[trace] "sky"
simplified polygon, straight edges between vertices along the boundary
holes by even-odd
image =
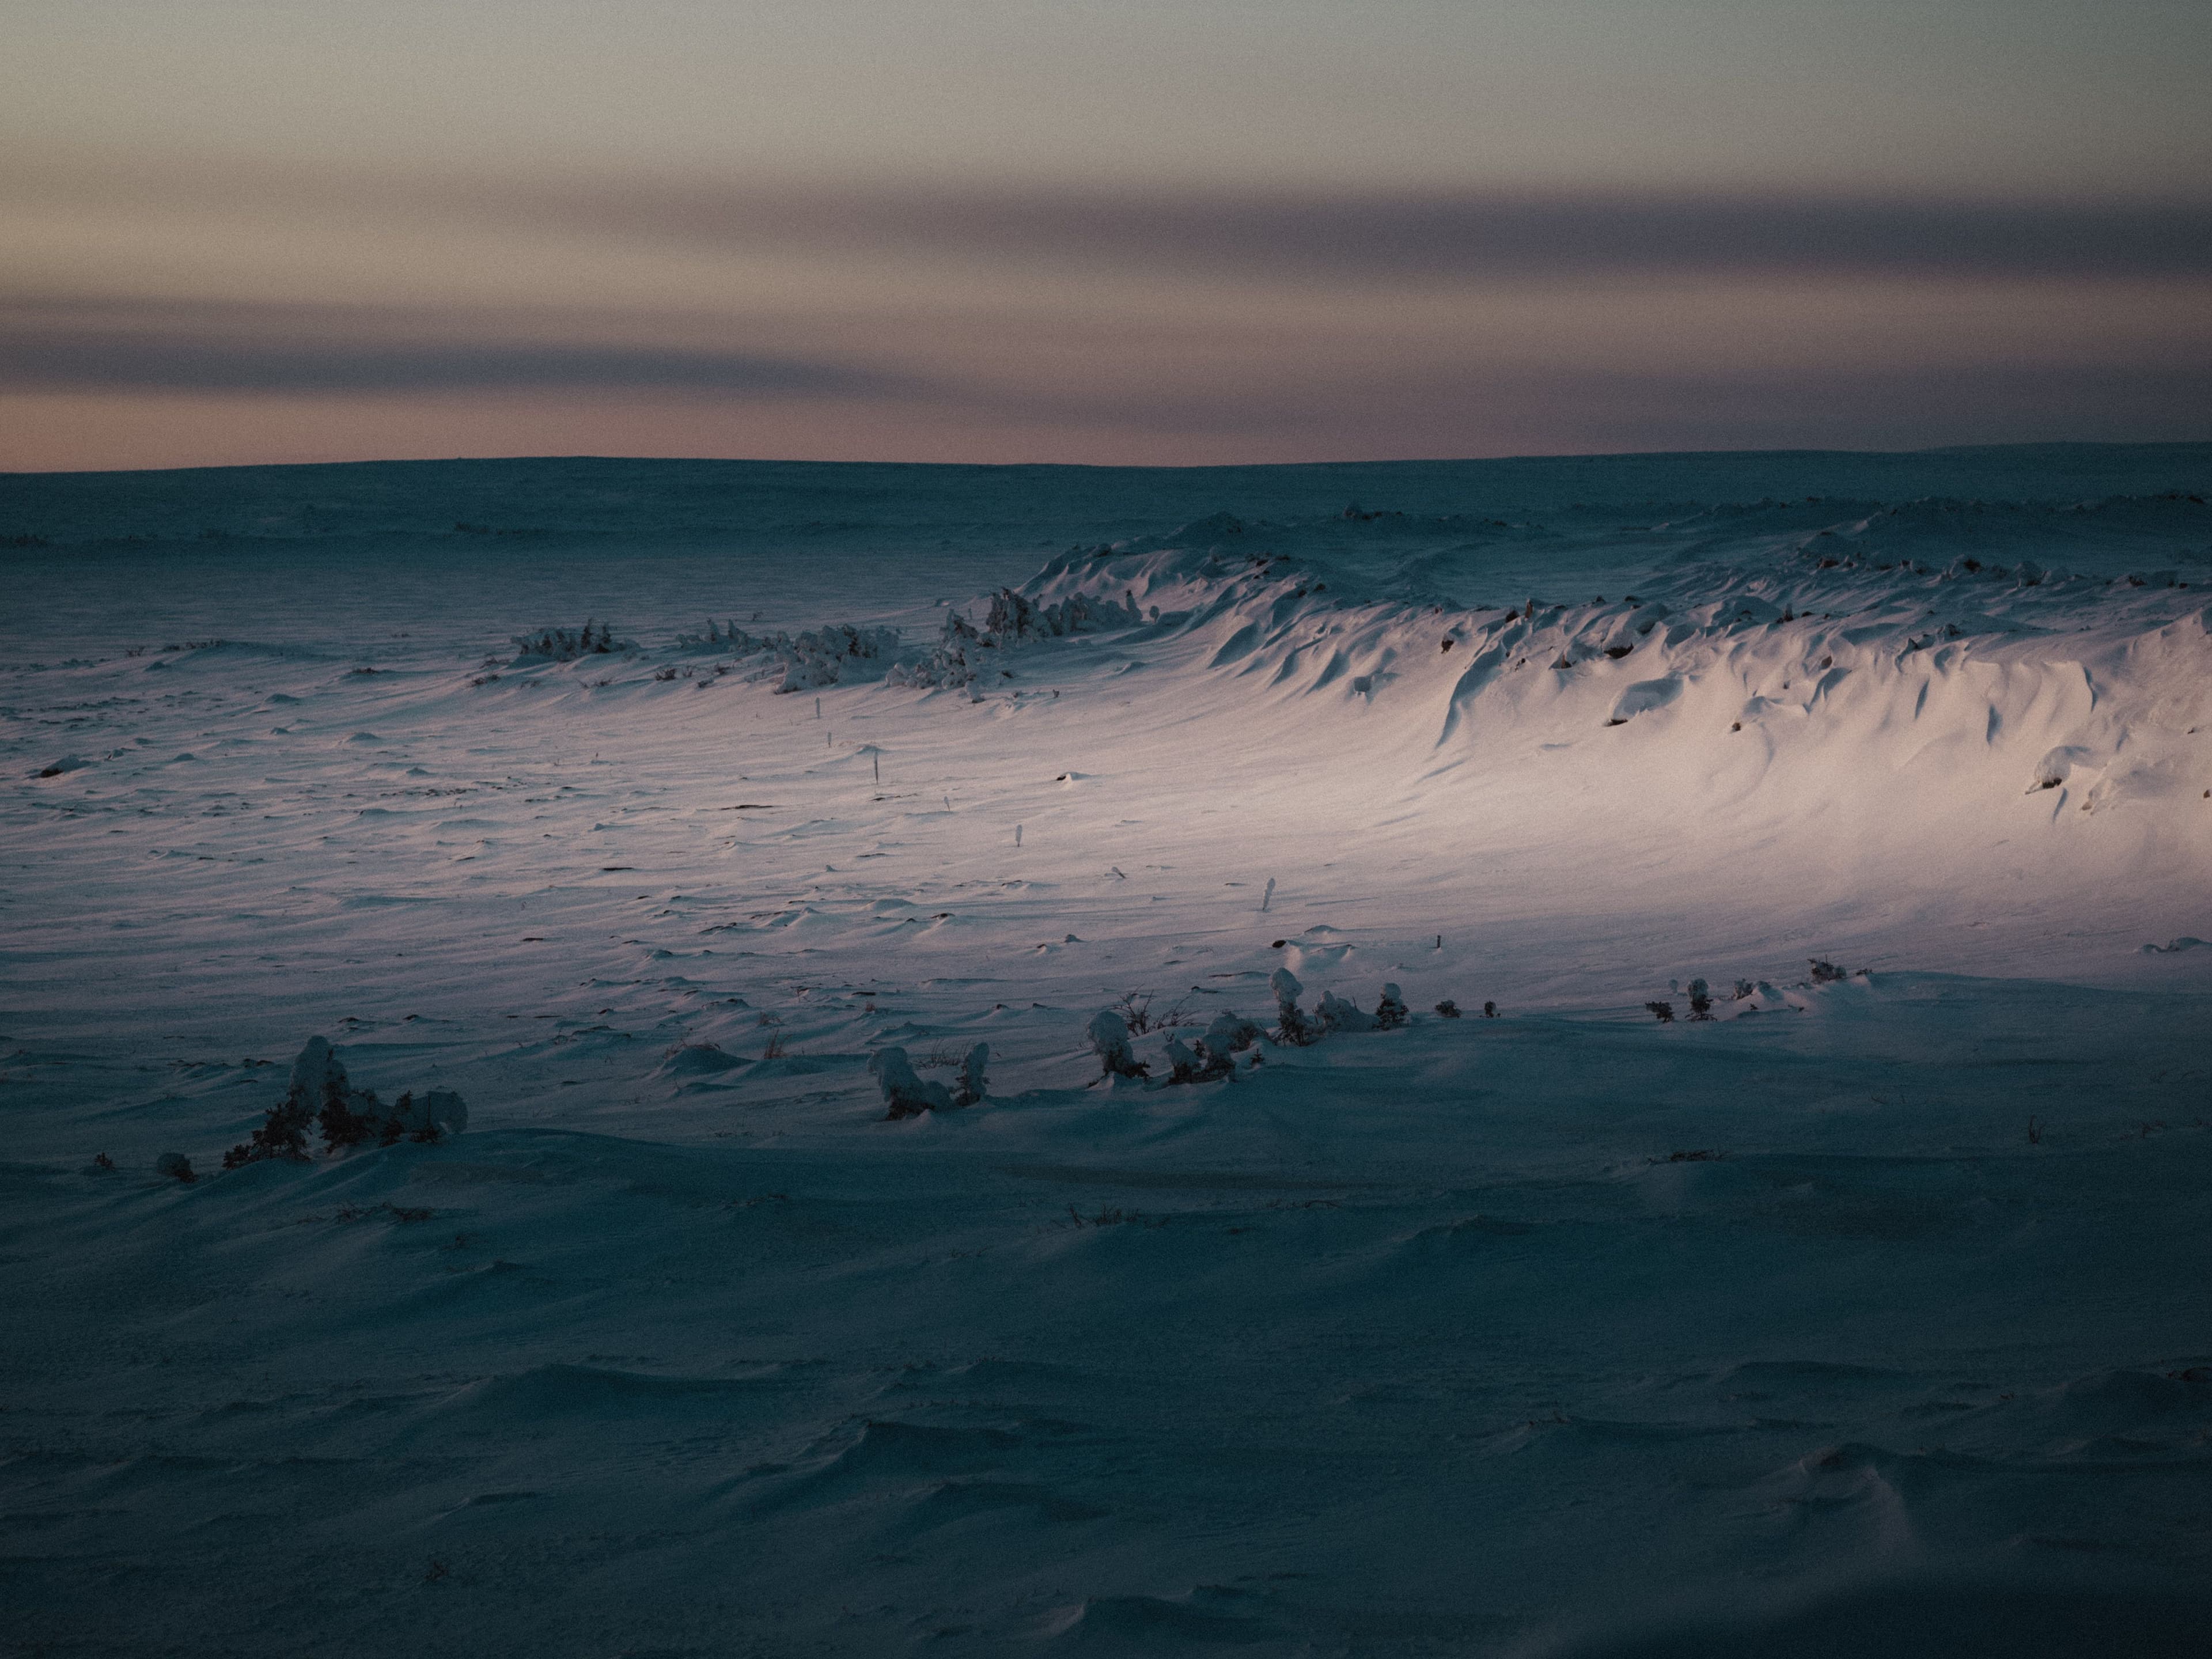
[[[945,461],[1192,464],[1667,450],[2212,437],[2212,41],[2197,0],[1180,0],[1175,4],[961,0],[232,3],[10,0],[0,88],[0,471],[68,470],[433,456],[574,453]]]

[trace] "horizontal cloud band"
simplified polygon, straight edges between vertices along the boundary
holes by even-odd
[[[623,388],[750,396],[895,396],[908,389],[897,377],[833,365],[709,350],[635,348],[624,345],[386,342],[330,338],[283,341],[134,330],[82,331],[17,330],[0,321],[0,386],[50,389],[358,394]]]
[[[534,224],[721,247],[783,246],[852,252],[905,250],[996,259],[1038,258],[1116,268],[1436,281],[1680,273],[2021,277],[2212,277],[2212,204],[2048,204],[1668,196],[1604,198],[1448,193],[1297,198],[1253,193],[1145,196],[1055,191],[1000,192],[923,189],[891,195],[848,189],[763,193],[637,181],[617,190],[514,191],[474,197],[471,205]]]

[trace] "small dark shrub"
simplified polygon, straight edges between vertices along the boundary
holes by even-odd
[[[1128,991],[1112,1007],[1122,1018],[1131,1035],[1143,1035],[1153,1026],[1148,1012],[1155,994],[1149,991]]]
[[[225,1153],[222,1166],[228,1171],[257,1162],[279,1159],[305,1163],[309,1158],[305,1135],[316,1119],[303,1091],[289,1091],[284,1100],[267,1111],[264,1124],[252,1131],[248,1140],[234,1146]]]
[[[1483,1006],[1483,1017],[1489,1018],[1494,1018],[1498,1017],[1497,1006],[1494,1001],[1486,1000]]]
[[[327,1151],[364,1145],[379,1137],[381,1130],[398,1127],[374,1109],[376,1103],[374,1093],[353,1096],[335,1079],[325,1080],[323,1102],[315,1119]],[[402,1108],[412,1103],[408,1097],[402,1097]],[[394,1144],[397,1133],[381,1144]]]
[[[1647,1001],[1644,1006],[1659,1023],[1673,1023],[1675,1018],[1674,1009],[1670,1002],[1660,1000]]]
[[[1277,1000],[1279,1022],[1276,1034],[1281,1042],[1294,1046],[1307,1046],[1320,1040],[1324,1027],[1300,1010],[1296,1000],[1304,988],[1287,969],[1279,969],[1270,976],[1271,989]]]
[[[988,1042],[978,1042],[970,1048],[961,1063],[960,1080],[953,1093],[953,1103],[956,1107],[966,1107],[981,1103],[986,1097],[988,1087],[987,1068],[989,1056]]]
[[[155,1167],[157,1174],[167,1176],[183,1183],[189,1184],[196,1181],[196,1174],[188,1158],[180,1153],[168,1152],[161,1155],[157,1160]]]
[[[1847,977],[1845,972],[1832,962],[1821,959],[1810,959],[1811,979],[1813,983],[1820,984],[1840,981]]]
[[[1448,999],[1435,1005],[1434,1011],[1439,1017],[1449,1019],[1456,1019],[1462,1017],[1460,1010],[1455,1001]]]

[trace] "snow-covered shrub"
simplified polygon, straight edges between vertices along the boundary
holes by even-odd
[[[1090,626],[1125,627],[1142,622],[1141,612],[1132,598],[1121,603],[1079,592],[1057,602],[1040,605],[1009,587],[993,597],[981,629],[957,611],[949,616],[938,644],[925,659],[895,666],[885,675],[886,684],[918,688],[974,686],[983,663],[982,653],[1010,651],[1029,639],[1071,635]]]
[[[901,643],[897,629],[836,624],[793,635],[780,631],[755,636],[732,622],[724,628],[709,618],[705,634],[679,634],[676,641],[678,650],[725,653],[738,659],[765,659],[748,678],[756,680],[781,677],[775,689],[780,694],[820,689],[842,683],[858,665],[873,664],[892,657]],[[890,682],[900,684],[895,668]]]
[[[1149,991],[1131,991],[1126,993],[1114,1006],[1114,1010],[1121,1016],[1133,1035],[1143,1035],[1152,1024],[1149,1012],[1155,994]]]
[[[1078,632],[1087,623],[1118,626],[1136,625],[1143,617],[1132,599],[1123,605],[1079,592],[1061,601],[1039,605],[1012,588],[1003,588],[992,599],[984,629],[985,637],[1001,642],[1014,642],[1029,636],[1060,636]]]
[[[969,653],[981,646],[981,634],[957,611],[948,617],[937,647],[921,661],[895,665],[885,675],[885,684],[922,689],[967,686],[976,678],[976,669]]]
[[[1410,1010],[1402,999],[1400,987],[1395,982],[1386,982],[1382,988],[1381,997],[1374,1016],[1375,1029],[1384,1030],[1398,1029],[1406,1025],[1410,1018]]]
[[[1712,1018],[1712,1000],[1707,981],[1702,978],[1692,979],[1686,988],[1691,1012],[1692,1021],[1710,1021]]]
[[[1224,1010],[1215,1016],[1208,1026],[1202,1040],[1207,1054],[1224,1056],[1249,1049],[1263,1036],[1262,1030],[1255,1022]]]
[[[536,661],[568,662],[588,656],[635,650],[634,641],[616,641],[608,625],[602,623],[596,629],[589,618],[579,631],[551,626],[512,638],[518,653],[513,662],[518,665]]]
[[[1148,1066],[1136,1060],[1127,1024],[1120,1015],[1109,1010],[1098,1012],[1089,1024],[1086,1033],[1101,1063],[1102,1076],[1141,1078],[1148,1074]]]
[[[1847,976],[1844,971],[1832,963],[1823,959],[1810,959],[1811,983],[1819,984],[1841,981]]]
[[[741,655],[758,648],[760,643],[732,621],[724,628],[709,617],[705,632],[698,635],[678,633],[676,642],[678,649],[691,651],[702,650]]]
[[[1297,1007],[1297,998],[1303,993],[1303,986],[1287,969],[1278,969],[1270,975],[1270,988],[1278,1006],[1278,1033],[1283,1042],[1302,1046],[1317,1040],[1322,1030]]]
[[[923,1080],[913,1066],[904,1048],[891,1046],[878,1051],[870,1060],[868,1070],[877,1078],[886,1107],[886,1119],[896,1120],[920,1115],[923,1111],[951,1109],[955,1103],[944,1085]]]
[[[196,1174],[188,1158],[182,1153],[172,1152],[161,1154],[156,1160],[155,1170],[157,1174],[189,1184],[196,1180]]]
[[[1170,1066],[1170,1083],[1178,1085],[1195,1083],[1205,1073],[1205,1061],[1178,1037],[1170,1037],[1165,1046],[1165,1056]]]
[[[1482,1011],[1483,1017],[1486,1018],[1494,1018],[1498,1017],[1497,1006],[1493,1000],[1485,1000]]]
[[[1647,1001],[1644,1006],[1659,1023],[1673,1023],[1675,1017],[1674,1007],[1670,1002],[1661,1000]]]
[[[232,1146],[225,1154],[222,1164],[225,1170],[235,1170],[251,1163],[276,1159],[305,1163],[310,1158],[306,1139],[321,1097],[319,1086],[312,1091],[301,1086],[300,1065],[295,1064],[293,1085],[282,1102],[268,1109],[263,1124],[252,1131],[248,1141]],[[322,1044],[326,1055],[329,1045]]]
[[[847,625],[836,625],[793,635],[777,635],[762,642],[763,647],[775,654],[784,668],[782,683],[775,689],[781,694],[836,685],[850,665],[882,659],[896,651],[900,637],[894,629],[860,629]]]
[[[954,1096],[955,1105],[964,1107],[977,1104],[984,1099],[988,1087],[987,1068],[989,1056],[989,1044],[980,1042],[969,1048],[961,1064],[959,1082]]]
[[[1325,992],[1316,1009],[1314,1019],[1322,1031],[1360,1032],[1375,1030],[1376,1020],[1348,999],[1341,998],[1333,992]]]
[[[1446,999],[1435,1005],[1434,1011],[1441,1018],[1455,1019],[1462,1018],[1461,1012],[1454,1000]]]
[[[468,1111],[461,1096],[448,1091],[428,1091],[419,1098],[410,1091],[386,1107],[372,1091],[353,1089],[343,1066],[325,1038],[312,1037],[295,1060],[286,1095],[245,1141],[225,1154],[223,1167],[231,1170],[252,1163],[273,1159],[305,1162],[309,1155],[305,1138],[311,1125],[320,1132],[326,1151],[366,1145],[392,1146],[404,1139],[430,1144],[465,1128]]]

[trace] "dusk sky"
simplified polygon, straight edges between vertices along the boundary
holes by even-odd
[[[839,0],[788,4],[23,3],[10,6],[0,94],[0,469],[46,470],[423,456],[591,453],[910,460],[1200,463],[1701,448],[2205,438],[2212,426],[2212,38],[2199,0],[1838,0],[1817,7],[1746,0],[1061,4]]]

